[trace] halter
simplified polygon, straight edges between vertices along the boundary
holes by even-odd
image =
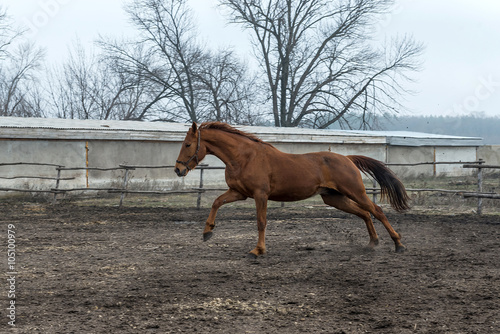
[[[184,161],[176,160],[176,162],[181,164],[183,165],[190,171],[193,169],[188,166],[188,164],[194,159],[196,159],[196,164],[197,166],[199,162],[198,155],[200,148],[201,136],[201,132],[199,128],[198,133],[197,148],[194,155],[190,157],[187,161]]]

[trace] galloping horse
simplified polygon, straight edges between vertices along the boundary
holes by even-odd
[[[360,171],[370,175],[380,184],[382,195],[388,197],[392,207],[398,211],[408,210],[408,196],[402,183],[382,162],[368,157],[356,155],[345,156],[330,152],[322,152],[302,154],[290,154],[284,153],[253,135],[239,130],[224,123],[210,122],[199,125],[193,123],[184,140],[174,169],[178,176],[185,176],[208,154],[213,154],[226,164],[225,177],[229,189],[215,200],[208,216],[203,234],[205,242],[212,237],[217,211],[222,205],[236,201],[254,198],[257,210],[258,244],[249,254],[253,258],[265,253],[265,240],[267,201],[298,201],[319,194],[326,204],[362,218],[366,224],[370,238],[369,247],[378,245],[378,238],[370,214],[380,220],[395,243],[396,252],[403,252],[406,248],[401,242],[401,237],[392,227],[380,207],[373,203],[366,194]]]

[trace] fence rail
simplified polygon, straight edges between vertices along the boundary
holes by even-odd
[[[71,180],[75,179],[74,177],[64,178],[50,177],[32,176],[15,176],[13,177],[0,177],[0,179],[10,180],[19,179],[32,179],[51,180]]]
[[[45,166],[60,167],[64,167],[64,166],[56,164],[44,163],[25,162],[24,162],[11,162],[7,163],[0,163],[0,166],[5,166],[20,165],[24,165],[41,166]]]
[[[120,193],[120,199],[119,206],[122,206],[126,194],[157,194],[161,195],[172,194],[182,194],[197,193],[197,207],[201,208],[201,198],[202,194],[208,191],[224,191],[228,188],[204,188],[204,170],[222,170],[226,167],[212,166],[201,164],[196,167],[200,172],[199,186],[183,190],[134,190],[128,189],[128,185],[130,178],[130,171],[141,169],[173,169],[174,165],[120,165],[116,167],[105,168],[97,167],[67,167],[59,164],[20,162],[10,162],[8,163],[0,163],[0,167],[5,166],[41,166],[54,167],[58,175],[54,177],[30,175],[25,175],[5,177],[0,177],[0,179],[10,180],[19,179],[30,179],[51,180],[56,181],[55,186],[49,189],[24,189],[0,187],[0,191],[11,192],[38,193],[50,193],[54,194],[53,201],[55,204],[59,195],[77,191],[83,192],[88,191],[104,191],[110,193]],[[478,187],[477,192],[460,189],[417,189],[407,188],[407,192],[435,192],[460,194],[465,198],[469,198],[474,197],[478,199],[478,206],[477,213],[482,215],[482,201],[484,198],[495,199],[500,199],[500,194],[491,192],[483,192],[483,169],[500,169],[500,166],[494,165],[486,165],[482,159],[477,161],[467,162],[431,162],[409,163],[387,163],[386,166],[408,166],[406,167],[425,165],[462,165],[463,168],[468,168],[477,169],[477,181]],[[74,180],[76,177],[61,177],[61,172],[66,171],[79,171],[77,170],[94,171],[101,171],[106,172],[110,171],[123,170],[124,174],[121,188],[113,187],[90,187],[60,188],[60,181]],[[373,201],[376,202],[381,189],[377,187],[376,181],[373,181],[373,187],[366,189],[368,194],[373,195]]]
[[[59,195],[71,192],[100,191],[104,191],[110,193],[121,193],[119,206],[122,206],[124,198],[126,194],[157,194],[161,195],[198,193],[197,208],[201,208],[201,195],[208,191],[214,191],[227,190],[227,188],[203,188],[203,178],[204,170],[222,170],[226,167],[212,166],[201,164],[195,168],[200,170],[200,180],[199,187],[182,190],[132,190],[128,189],[128,183],[130,178],[129,171],[140,169],[171,169],[176,166],[170,165],[157,165],[153,166],[147,165],[120,165],[117,167],[104,168],[100,167],[66,167],[62,165],[45,163],[9,162],[11,163],[0,163],[0,166],[10,166],[23,165],[55,167],[57,173],[57,177],[52,177],[28,175],[24,176],[0,177],[0,179],[12,180],[17,179],[28,179],[51,180],[56,181],[55,186],[49,189],[25,189],[0,187],[0,191],[11,192],[34,193],[50,193],[54,194],[53,203],[56,203]],[[80,171],[78,170],[89,171],[100,171],[104,172],[120,170],[125,171],[121,188],[111,187],[87,187],[61,188],[60,181],[72,180],[76,177],[61,177],[61,171]]]
[[[471,162],[444,162],[429,162],[409,163],[386,163],[387,166],[411,166],[430,165],[455,165],[474,164],[480,164],[481,160],[477,161]]]

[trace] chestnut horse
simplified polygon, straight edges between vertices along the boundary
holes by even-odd
[[[284,153],[253,135],[239,130],[224,123],[210,122],[199,125],[193,123],[184,140],[174,169],[178,176],[185,176],[208,154],[213,154],[226,164],[225,177],[229,189],[215,200],[208,216],[203,234],[205,242],[212,237],[217,211],[222,205],[249,198],[254,198],[257,211],[258,241],[256,248],[248,254],[254,258],[266,252],[265,240],[267,201],[298,201],[319,194],[326,204],[362,218],[366,224],[370,238],[369,247],[378,245],[378,237],[370,214],[380,220],[395,243],[396,252],[403,252],[405,248],[401,241],[401,237],[392,227],[380,207],[373,203],[366,194],[360,170],[372,176],[380,184],[382,195],[388,197],[393,208],[400,212],[408,209],[408,197],[401,181],[382,162],[368,157],[356,155],[345,156],[330,152],[322,152],[302,154],[290,154]]]

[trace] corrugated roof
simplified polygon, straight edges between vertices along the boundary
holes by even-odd
[[[362,132],[368,135],[383,136],[387,138],[387,144],[401,146],[431,146],[439,144],[439,145],[454,146],[478,146],[483,145],[483,138],[477,137],[469,137],[427,133],[406,131],[364,131]],[[359,131],[353,131],[349,130],[345,132],[359,133]]]
[[[190,124],[155,122],[92,120],[81,120],[36,118],[0,117],[0,138],[9,139],[21,138],[26,139],[113,140],[143,140],[178,141],[183,139]],[[340,144],[347,143],[385,144],[403,146],[479,146],[483,144],[482,138],[453,136],[403,131],[363,131],[341,130],[321,130],[317,129],[238,126],[242,130],[253,133],[265,140],[273,143],[286,142],[319,142]]]
[[[85,140],[143,140],[176,141],[183,139],[188,128],[187,124],[159,122],[120,121],[110,120],[81,120],[50,118],[29,118],[7,117],[0,117],[0,138],[50,139]]]
[[[28,128],[70,130],[92,130],[121,131],[125,130],[130,131],[173,131],[180,130],[185,131],[186,124],[162,122],[119,121],[113,120],[83,120],[52,118],[32,118],[10,117],[0,117],[0,128]]]

